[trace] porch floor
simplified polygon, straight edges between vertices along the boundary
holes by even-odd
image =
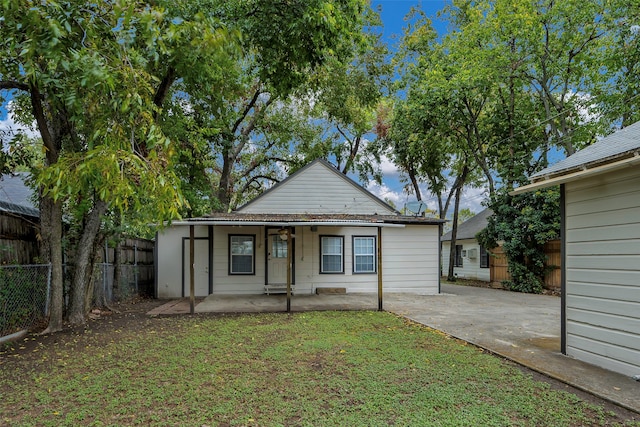
[[[209,313],[213,312],[222,313],[273,312],[286,312],[286,295],[210,295],[204,299],[196,298],[195,313]],[[378,306],[377,293],[352,293],[348,294],[317,294],[291,295],[291,311],[299,312],[305,311],[340,310],[377,310]],[[190,307],[188,297],[183,299],[173,300],[150,311],[148,315],[165,315],[189,313]]]

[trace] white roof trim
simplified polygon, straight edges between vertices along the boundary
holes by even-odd
[[[527,192],[548,187],[578,180],[587,177],[597,175],[621,168],[633,166],[640,163],[640,156],[637,151],[633,157],[627,158],[611,163],[592,168],[584,169],[569,174],[557,176],[552,178],[544,178],[538,181],[515,189],[508,194],[513,195],[518,195]]]

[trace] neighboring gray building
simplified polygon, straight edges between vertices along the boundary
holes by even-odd
[[[4,174],[0,180],[0,212],[5,212],[33,218],[39,218],[39,211],[35,205],[33,199],[33,190],[24,183],[30,174],[23,172],[22,173]]]
[[[466,221],[458,225],[456,236],[456,254],[454,264],[454,275],[459,278],[479,280],[489,282],[490,280],[490,270],[489,255],[485,248],[480,245],[475,237],[477,233],[486,228],[489,217],[493,214],[492,210],[487,208]],[[442,236],[442,257],[443,273],[446,274],[449,267],[449,259],[451,244],[452,230]]]
[[[561,192],[563,265],[562,320],[562,351],[569,356],[628,375],[640,375],[640,121],[607,137],[531,177],[531,184],[515,190],[514,194],[560,184]]]
[[[26,173],[3,174],[0,183],[0,264],[30,264],[37,260],[39,253],[38,236],[40,231],[39,222],[39,211],[35,206],[32,198],[33,190],[25,184],[25,180],[30,176]]]

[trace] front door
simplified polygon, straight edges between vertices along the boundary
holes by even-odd
[[[288,258],[287,254],[288,248],[288,244],[287,240],[282,240],[279,234],[269,234],[268,263],[268,284],[271,285],[282,284],[286,285],[287,281],[287,262]]]
[[[194,241],[194,274],[195,296],[198,297],[209,296],[209,239],[196,238]],[[188,238],[183,239],[183,287],[185,296],[190,296],[190,270],[189,266],[190,258],[190,243]]]

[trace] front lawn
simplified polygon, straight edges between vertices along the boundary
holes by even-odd
[[[316,312],[312,313],[146,318],[126,326],[61,335],[26,350],[6,351],[0,358],[0,425],[58,425],[303,426],[553,426],[618,425],[620,418],[601,408],[587,404],[572,394],[552,390],[546,383],[536,381],[513,366],[474,347],[388,313],[370,312]]]

